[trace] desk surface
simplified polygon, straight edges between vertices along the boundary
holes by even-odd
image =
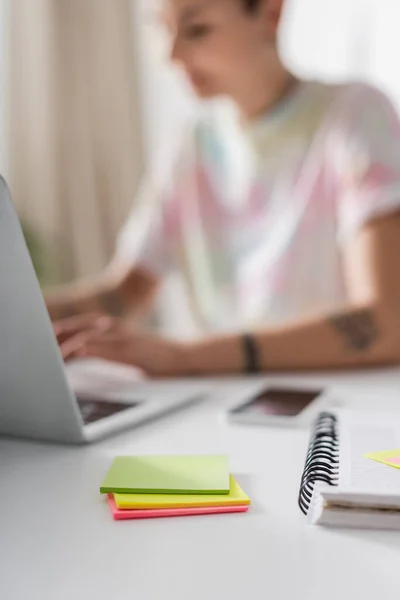
[[[6,600],[107,600],[111,598],[143,600],[238,600],[268,597],[274,600],[331,600],[352,598],[398,600],[397,570],[400,547],[400,534],[392,532],[377,532],[330,530],[308,526],[297,506],[297,494],[309,432],[228,425],[223,413],[249,387],[250,381],[216,382],[214,393],[202,403],[143,427],[88,448],[61,448],[0,439],[0,588]],[[249,514],[114,523],[97,490],[112,456],[121,453],[198,453],[225,452],[230,455],[232,470],[254,501]],[[328,382],[334,385],[334,390],[352,406],[400,408],[400,375],[399,371],[307,378],[312,383]]]

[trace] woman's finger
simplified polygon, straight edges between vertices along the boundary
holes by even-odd
[[[85,343],[89,344],[91,343],[101,345],[126,345],[132,343],[130,336],[126,334],[112,330],[99,331],[98,329],[86,331],[85,339]]]
[[[97,314],[88,314],[58,322],[53,325],[54,331],[60,345],[72,337],[88,329],[98,327],[104,327],[106,322],[107,317]]]
[[[100,339],[104,336],[106,336],[110,326],[109,320],[107,318],[106,320],[98,321],[95,328],[89,329],[85,329],[74,335],[71,335],[65,342],[60,344],[61,352],[64,360],[69,360],[77,356],[80,349],[82,349],[90,340],[92,336],[96,336]]]
[[[56,321],[53,324],[54,331],[57,333],[60,333],[64,331],[70,331],[94,322],[103,316],[101,313],[86,313],[84,314]]]
[[[114,362],[128,364],[132,364],[132,361],[129,355],[122,350],[120,345],[114,344],[88,343],[90,344],[85,344],[78,349],[76,355],[78,357],[86,357],[102,359]]]
[[[76,335],[60,345],[60,348],[63,359],[66,361],[70,360],[78,355],[78,351],[82,348],[86,340],[86,337],[82,335]]]

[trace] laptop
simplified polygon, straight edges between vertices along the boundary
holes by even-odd
[[[93,442],[144,422],[199,399],[207,392],[207,385],[190,381],[177,383],[135,382],[132,378],[132,385],[124,385],[122,389],[113,390],[106,386],[103,395],[101,384],[92,395],[88,388],[81,397],[74,393],[66,375],[66,370],[20,225],[5,182],[0,176],[0,435],[71,444],[83,444]]]

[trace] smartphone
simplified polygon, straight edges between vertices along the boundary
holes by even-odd
[[[229,420],[240,423],[253,424],[257,425],[294,426],[300,425],[308,422],[310,417],[317,412],[322,409],[327,391],[321,388],[296,388],[288,387],[272,386],[264,389],[235,407],[231,409],[228,413]]]

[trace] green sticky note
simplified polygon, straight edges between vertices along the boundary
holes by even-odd
[[[228,457],[219,455],[205,456],[124,456],[115,458],[100,489],[100,493],[143,494],[229,494],[230,488],[230,479]]]

